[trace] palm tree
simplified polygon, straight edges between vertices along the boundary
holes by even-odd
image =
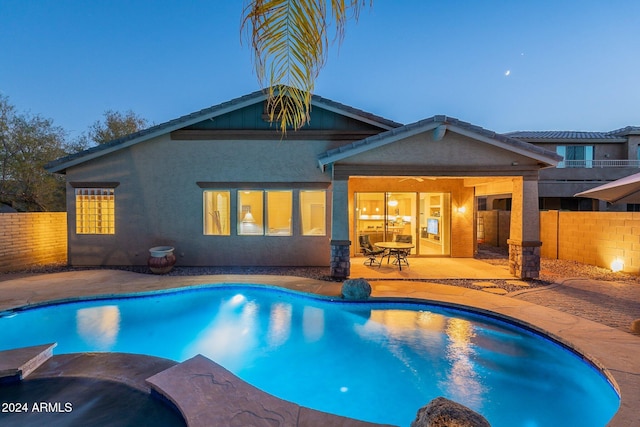
[[[270,121],[279,123],[281,131],[285,135],[287,128],[298,130],[309,121],[310,103],[315,81],[326,60],[329,41],[327,33],[331,25],[335,26],[335,39],[340,43],[343,39],[346,22],[350,19],[357,20],[361,9],[366,4],[365,0],[268,0],[249,0],[244,9],[242,27],[250,40],[255,57],[254,61],[258,80],[268,91],[268,111]],[[327,13],[331,12],[333,22],[329,22]]]

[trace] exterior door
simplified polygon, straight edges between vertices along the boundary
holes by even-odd
[[[412,242],[417,245],[418,234],[416,229],[417,221],[416,193],[412,192],[355,192],[355,221],[354,225],[356,248],[356,253],[360,253],[359,240],[360,236],[368,235],[369,241],[374,244],[381,241],[394,241],[397,235],[412,235]]]

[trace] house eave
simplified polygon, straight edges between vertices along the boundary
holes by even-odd
[[[442,139],[447,130],[466,137],[492,145],[535,160],[540,163],[540,168],[556,166],[562,159],[558,154],[537,146],[499,134],[492,133],[483,129],[479,132],[454,124],[449,122],[446,117],[444,120],[438,120],[428,119],[398,128],[340,147],[337,152],[323,155],[318,160],[319,167],[323,170],[327,165],[382,146],[426,132],[434,131],[434,141]],[[488,132],[491,136],[483,135]]]
[[[257,91],[252,93],[178,118],[125,137],[112,141],[106,144],[91,148],[83,152],[70,155],[53,161],[44,166],[46,170],[53,173],[66,173],[66,169],[148,140],[162,135],[171,133],[205,120],[214,118],[228,113],[266,100],[268,95],[265,91]],[[372,125],[384,131],[402,126],[402,124],[315,95],[313,94],[311,104],[316,106],[359,121]]]

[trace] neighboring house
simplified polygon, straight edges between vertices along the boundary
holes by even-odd
[[[640,205],[617,205],[609,206],[604,202],[595,199],[575,198],[575,194],[635,173],[640,172],[640,152],[638,148],[640,141],[640,127],[629,127],[607,132],[543,131],[511,132],[507,136],[536,145],[555,152],[565,158],[554,168],[545,169],[540,172],[539,196],[541,209],[552,210],[596,211],[613,210],[640,210]],[[490,201],[488,209],[493,207]]]
[[[310,124],[283,137],[265,114],[266,95],[260,91],[188,115],[48,164],[47,171],[66,174],[70,265],[145,265],[149,246],[174,245],[179,266],[331,266],[331,274],[339,279],[349,276],[350,258],[359,253],[359,236],[367,233],[372,241],[389,240],[398,235],[411,235],[416,256],[472,257],[476,249],[475,198],[508,193],[513,197],[510,236],[511,272],[518,277],[538,277],[539,264],[538,170],[554,166],[562,159],[556,153],[443,115],[405,125],[313,95]]]

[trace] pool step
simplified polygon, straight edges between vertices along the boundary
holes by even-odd
[[[46,361],[53,356],[53,350],[57,343],[50,343],[36,346],[0,351],[0,383],[20,380],[26,377]]]
[[[146,380],[152,390],[172,402],[179,409],[189,427],[198,427],[237,425],[269,425],[273,424],[290,426],[357,427],[373,427],[382,425],[355,420],[310,409],[278,398],[262,391],[243,381],[221,366],[200,354],[151,377]]]

